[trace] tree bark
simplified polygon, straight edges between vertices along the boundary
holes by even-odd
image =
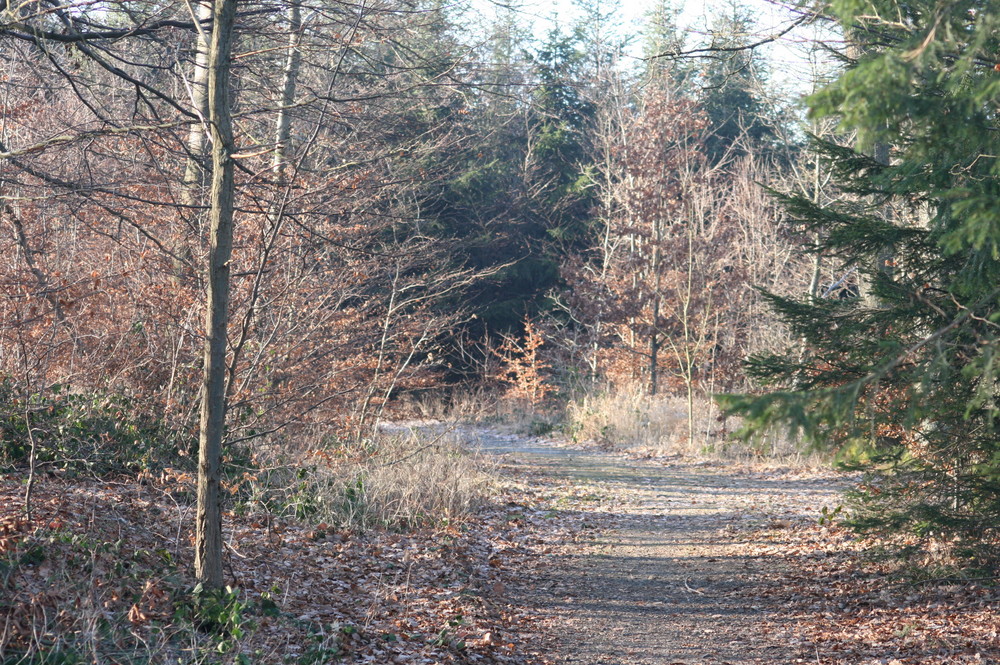
[[[196,5],[196,30],[195,59],[190,91],[192,108],[202,122],[193,122],[189,129],[186,144],[187,153],[181,198],[188,214],[195,214],[191,208],[199,203],[198,189],[202,184],[202,159],[205,149],[206,129],[205,122],[209,120],[208,99],[209,59],[210,37],[206,23],[212,18],[212,3],[207,0]]]
[[[649,370],[649,381],[648,392],[650,396],[656,396],[658,385],[659,342],[658,327],[660,311],[659,276],[657,272],[656,276],[657,290],[653,298],[653,307],[651,315],[652,325],[650,337]],[[657,248],[654,248],[654,256],[656,256]]]
[[[653,222],[653,239],[651,268],[653,275],[653,306],[651,318],[652,325],[650,339],[649,385],[648,391],[650,396],[656,396],[658,387],[658,369],[660,344],[659,333],[662,283],[661,266],[661,250],[663,239],[663,221],[660,212],[656,212]],[[661,184],[661,190],[658,194],[660,201],[664,198]]]
[[[287,13],[289,34],[288,51],[283,71],[282,90],[279,112],[276,124],[275,147],[272,160],[272,170],[280,181],[284,181],[284,170],[290,153],[291,131],[291,108],[294,103],[297,80],[301,61],[301,56],[299,44],[302,25],[300,7],[297,0],[291,0]]]
[[[891,278],[893,272],[892,268],[894,251],[890,246],[882,250],[875,258],[875,263],[873,273],[880,272]],[[865,305],[873,308],[879,306],[872,293],[870,281],[863,272],[859,270],[858,279],[860,296]],[[871,148],[873,159],[880,164],[888,166],[890,162],[890,145],[884,142],[876,142]],[[855,36],[849,32],[848,37],[847,57],[853,61],[858,61],[864,53]],[[892,221],[892,211],[887,205],[883,212],[884,220]]]
[[[208,105],[208,92],[210,35],[207,31],[212,15],[212,0],[204,0],[195,4],[195,58],[190,84],[191,107],[199,119],[190,125],[185,143],[186,157],[180,197],[181,215],[186,225],[187,233],[179,232],[173,248],[174,255],[173,266],[175,280],[178,287],[193,280],[193,261],[196,253],[191,247],[198,244],[202,236],[201,205],[203,201],[201,190],[204,183],[204,160],[209,117]]]
[[[236,0],[215,0],[213,7],[213,26],[209,51],[208,105],[211,142],[212,169],[209,207],[210,243],[207,281],[206,335],[200,420],[198,499],[196,522],[195,574],[205,589],[222,587],[222,544],[219,493],[226,408],[225,378],[230,286],[230,258],[232,249],[234,204],[234,142],[229,98],[231,49],[235,20]]]

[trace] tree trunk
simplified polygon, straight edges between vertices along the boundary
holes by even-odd
[[[291,108],[294,103],[297,80],[300,67],[301,55],[299,47],[300,33],[302,27],[301,20],[301,11],[297,0],[293,0],[288,8],[287,16],[289,33],[288,50],[283,71],[282,91],[278,118],[276,124],[275,147],[272,159],[272,170],[279,180],[283,182],[284,170],[290,153],[291,127]]]
[[[209,51],[208,107],[212,147],[212,168],[209,217],[210,225],[210,244],[207,283],[206,332],[200,424],[200,437],[195,566],[196,577],[206,589],[222,587],[222,545],[219,497],[222,449],[226,410],[226,351],[230,282],[230,260],[233,237],[234,188],[234,142],[229,98],[231,45],[235,18],[236,0],[215,0],[213,7],[213,26]]]
[[[185,221],[187,233],[180,232],[172,249],[174,253],[173,264],[174,277],[178,287],[192,280],[192,265],[196,252],[192,250],[192,245],[197,245],[202,235],[202,227],[200,206],[202,202],[201,189],[204,181],[203,170],[203,161],[206,145],[206,124],[209,120],[208,101],[209,55],[209,23],[212,17],[212,5],[210,0],[205,0],[196,4],[194,9],[196,21],[195,57],[190,86],[191,106],[199,120],[191,123],[185,143],[186,157],[180,197],[182,219]]]
[[[879,254],[876,260],[876,269],[891,279],[894,273],[893,269],[895,252],[894,247],[890,246],[884,248]],[[889,144],[882,142],[877,142],[873,148],[873,158],[880,164],[889,166],[891,162],[890,152],[891,148]],[[888,203],[883,210],[883,216],[886,221],[893,221],[895,215],[893,210]]]
[[[197,31],[196,37],[194,69],[192,73],[190,94],[192,108],[202,122],[193,122],[189,129],[186,144],[187,156],[183,181],[182,196],[182,204],[187,207],[186,214],[196,214],[192,207],[199,203],[198,189],[202,184],[202,159],[205,149],[206,125],[209,114],[207,106],[208,96],[207,92],[209,76],[209,43],[208,22],[212,17],[212,4],[207,0],[196,5]]]
[[[880,272],[891,277],[893,272],[892,267],[894,250],[890,247],[885,247],[875,258],[875,264],[873,273]],[[877,307],[878,305],[871,291],[871,286],[868,279],[863,272],[859,270],[858,277],[860,296],[867,307]],[[890,161],[890,145],[883,142],[876,142],[872,147],[872,158],[880,164],[889,165]],[[849,33],[847,53],[849,59],[856,61],[860,59],[863,54],[862,48],[858,44],[853,34]],[[892,210],[887,206],[883,212],[884,220],[892,221]]]
[[[650,339],[649,392],[649,396],[656,396],[658,387],[658,370],[660,341],[658,333],[660,324],[659,320],[660,316],[662,280],[661,273],[661,247],[663,240],[663,220],[658,212],[653,220],[653,240],[651,268],[653,275],[653,290],[652,327]],[[663,195],[660,191],[659,195],[662,200]]]
[[[652,316],[654,326],[650,338],[649,386],[648,391],[650,396],[654,396],[657,394],[658,382],[659,340],[656,323],[659,317],[659,295],[654,297]]]
[[[820,284],[822,268],[822,257],[821,253],[817,251],[813,256],[813,260],[812,273],[809,288],[809,296],[816,299],[820,294]],[[818,206],[822,203],[822,197],[821,162],[818,156],[814,159],[813,179],[811,197],[813,203]],[[818,121],[813,124],[813,133],[819,136],[819,123]],[[814,242],[818,245],[821,240],[817,232],[814,236]]]
[[[893,258],[894,252],[892,247],[884,247],[874,258],[874,263],[872,274],[881,273],[891,278],[893,273]],[[871,279],[862,271],[858,270],[858,276],[859,290],[860,296],[867,307],[874,308],[880,306],[872,292]],[[890,146],[883,142],[877,142],[872,148],[872,156],[879,164],[888,165],[889,161]],[[886,221],[892,221],[893,215],[891,208],[887,205],[882,211],[882,218]]]

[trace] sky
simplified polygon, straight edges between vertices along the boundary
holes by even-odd
[[[759,51],[770,65],[772,84],[791,95],[810,93],[814,66],[811,62],[809,44],[821,35],[816,27],[803,27],[794,30],[774,43],[760,47]],[[520,7],[520,13],[526,23],[531,23],[534,34],[541,39],[551,27],[554,12],[561,22],[570,22],[576,13],[572,0],[518,0],[514,0]],[[751,41],[757,41],[780,31],[796,17],[780,0],[739,0],[759,18],[756,33],[750,36]],[[705,34],[715,15],[724,10],[728,0],[677,0],[683,7],[679,20],[681,26],[692,34],[690,38],[693,42]],[[654,4],[653,0],[617,0],[620,9],[619,17],[626,34],[637,34],[644,17]],[[639,40],[634,40],[633,57],[641,55]],[[616,0],[604,0],[610,7]]]

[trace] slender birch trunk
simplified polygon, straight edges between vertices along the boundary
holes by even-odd
[[[276,124],[275,147],[272,159],[272,171],[280,182],[284,182],[284,171],[291,149],[291,108],[294,103],[298,75],[300,70],[301,54],[299,46],[301,35],[301,10],[297,0],[291,0],[287,13],[289,35],[288,42],[288,51],[283,69],[282,88],[278,118]]]
[[[208,23],[212,17],[212,3],[208,0],[197,3],[195,12],[197,22],[195,62],[192,74],[190,91],[192,108],[199,117],[200,122],[193,122],[189,129],[186,144],[187,153],[181,198],[189,214],[193,214],[193,207],[199,204],[199,189],[203,181],[202,158],[205,152],[206,134],[205,122],[209,119],[208,102],[209,60],[209,42]]]
[[[196,27],[194,68],[191,73],[190,90],[191,107],[198,117],[190,126],[185,142],[186,160],[180,195],[181,213],[186,225],[186,232],[179,232],[173,245],[173,270],[175,282],[180,286],[193,281],[194,247],[199,244],[202,233],[201,208],[203,201],[201,190],[205,177],[204,159],[207,141],[207,125],[209,114],[207,106],[207,96],[209,64],[209,27],[212,16],[212,0],[202,0],[194,5],[194,15]]]
[[[649,386],[648,391],[650,396],[656,396],[658,387],[658,370],[660,343],[659,334],[659,324],[661,301],[662,278],[660,264],[660,257],[662,241],[662,222],[661,215],[658,211],[654,219],[652,257],[653,289],[653,304],[651,320],[649,378]]]
[[[809,296],[816,299],[820,294],[820,284],[822,269],[822,253],[816,252],[813,257],[812,271],[809,288]],[[817,155],[814,160],[812,191],[812,201],[814,205],[819,206],[822,200],[821,161]],[[819,135],[819,124],[818,122],[813,125],[813,133]],[[819,234],[814,234],[814,241],[818,246],[820,239]]]

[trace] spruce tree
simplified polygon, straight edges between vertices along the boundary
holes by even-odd
[[[568,247],[585,241],[588,216],[593,205],[588,172],[588,134],[595,108],[582,92],[587,54],[583,47],[581,30],[577,29],[568,34],[561,30],[558,21],[554,20],[554,26],[532,56],[537,80],[532,107],[531,130],[534,146],[529,159],[532,163],[536,206],[551,239]]]
[[[673,0],[657,0],[646,13],[641,33],[642,39],[643,64],[642,79],[648,81],[662,81],[670,78],[681,84],[693,74],[693,67],[690,61],[677,55],[684,49],[686,35],[678,23],[682,8]]]
[[[709,132],[705,141],[710,162],[714,164],[753,152],[757,154],[772,153],[776,135],[771,112],[763,96],[767,75],[767,67],[761,55],[754,49],[748,47],[754,32],[754,23],[751,10],[735,1],[727,13],[717,16],[711,26],[711,39],[708,47],[717,50],[704,63],[701,71],[685,77],[697,86],[697,96],[701,106],[709,121]]]
[[[766,296],[806,347],[748,359],[748,372],[766,386],[767,393],[722,397],[728,411],[746,416],[745,435],[760,434],[777,423],[790,427],[810,441],[840,448],[842,456],[868,471],[856,494],[852,520],[857,527],[895,535],[904,547],[949,553],[960,566],[996,565],[1000,559],[1000,432],[998,428],[997,348],[1000,329],[1000,142],[997,111],[1000,106],[1000,43],[1000,2],[939,3],[926,0],[836,0],[832,6],[852,43],[851,61],[839,79],[811,99],[813,115],[840,117],[844,129],[858,132],[856,150],[817,141],[846,195],[843,203],[823,208],[800,196],[783,196],[789,220],[822,238],[815,249],[862,274],[867,297],[794,299]]]

